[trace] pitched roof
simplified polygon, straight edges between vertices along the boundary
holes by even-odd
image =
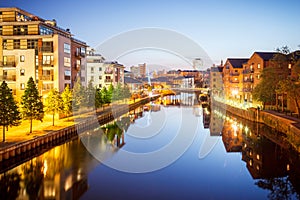
[[[235,68],[243,68],[243,64],[247,62],[249,60],[246,58],[228,58],[228,60],[227,58],[228,62],[230,62],[234,69]]]
[[[275,55],[279,53],[277,52],[253,52],[259,55],[263,60],[267,61],[273,58],[274,56]]]

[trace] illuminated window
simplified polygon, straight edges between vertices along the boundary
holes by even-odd
[[[291,63],[290,65],[289,63],[288,68],[291,69],[292,67]]]
[[[64,57],[64,66],[69,67],[71,66],[71,62],[70,58],[66,57]]]
[[[25,69],[21,69],[20,72],[20,76],[25,76]]]
[[[260,75],[257,75],[257,79],[260,79]]]
[[[257,64],[257,68],[260,69],[260,64]]]
[[[25,83],[21,83],[20,85],[20,89],[23,90],[25,89]]]
[[[20,62],[24,62],[25,61],[25,57],[26,56],[22,55],[20,57]]]

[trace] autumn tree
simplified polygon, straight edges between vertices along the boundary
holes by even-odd
[[[32,121],[34,120],[38,120],[42,121],[44,114],[42,98],[39,94],[38,90],[34,81],[32,77],[30,77],[27,83],[24,94],[21,99],[22,113],[23,118],[29,120],[30,122],[30,133],[32,133]]]
[[[68,118],[72,112],[72,106],[73,102],[72,91],[70,89],[69,85],[67,85],[61,95],[62,101],[63,112]]]
[[[52,114],[52,123],[53,127],[54,125],[55,114],[60,113],[62,113],[63,109],[63,105],[62,98],[59,92],[55,89],[51,89],[47,96],[45,100],[45,111],[48,113]]]
[[[21,116],[20,118],[20,113],[18,109],[18,107],[13,97],[11,90],[5,81],[3,81],[0,87],[0,125],[2,126],[3,130],[3,142],[5,142],[5,127],[10,126],[16,126],[20,124]]]

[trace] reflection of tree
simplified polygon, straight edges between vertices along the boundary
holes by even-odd
[[[20,174],[16,173],[4,174],[0,180],[0,199],[15,199],[18,197],[20,188],[20,183],[21,177],[20,179]]]
[[[277,178],[262,179],[256,182],[255,184],[259,187],[266,190],[270,190],[270,192],[268,196],[269,199],[294,199],[296,195],[299,200],[300,195],[296,193],[296,192],[291,183],[289,179],[289,177],[275,177]]]
[[[41,162],[35,162],[37,163],[30,162],[29,164],[24,166],[24,171],[25,177],[24,181],[26,189],[26,191],[28,195],[30,200],[37,199],[40,193],[40,191],[43,181],[43,173],[42,168],[43,166]]]

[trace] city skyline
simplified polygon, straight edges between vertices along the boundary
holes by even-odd
[[[241,2],[237,1],[223,2],[215,1],[209,2],[199,1],[190,1],[186,2],[174,1],[170,2],[166,1],[161,2],[157,1],[145,2],[131,1],[127,2],[115,1],[91,1],[85,4],[78,1],[67,2],[63,1],[40,1],[34,0],[27,2],[19,0],[7,1],[0,3],[0,7],[18,7],[45,19],[56,19],[58,26],[65,28],[69,28],[75,37],[87,42],[88,46],[95,47],[115,36],[128,31],[150,27],[171,30],[189,38],[199,45],[205,51],[215,64],[219,64],[221,60],[225,61],[229,57],[250,57],[254,51],[273,51],[277,48],[285,45],[289,46],[292,51],[298,49],[299,42],[298,35],[300,28],[296,26],[298,20],[300,16],[296,9],[300,3],[296,1],[282,2],[261,1]],[[143,57],[141,52],[135,53],[119,59],[128,67],[140,63]],[[153,60],[144,60],[143,62],[154,64],[160,64],[161,56],[156,52],[149,54],[149,50],[144,51],[144,59],[153,55]],[[184,68],[186,64],[186,61],[178,59],[177,63]],[[172,66],[179,68],[180,66],[175,66],[176,63]],[[175,57],[169,56],[170,60]]]

